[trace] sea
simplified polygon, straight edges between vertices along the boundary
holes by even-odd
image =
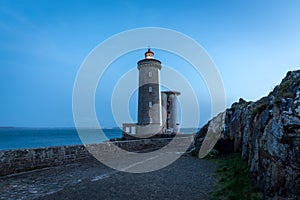
[[[4,127],[0,127],[0,150],[24,149],[25,148],[35,148],[57,146],[61,146],[83,144],[102,143],[100,142],[106,141],[113,138],[122,138],[122,133],[121,129],[117,128],[101,129],[102,130],[89,128],[90,129],[81,129],[77,130],[76,128],[26,128]],[[197,132],[198,128],[181,128],[181,132],[185,134],[191,134]]]

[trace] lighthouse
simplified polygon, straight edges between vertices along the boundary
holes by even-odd
[[[162,67],[161,63],[162,62],[154,58],[154,53],[149,49],[145,53],[145,58],[137,62],[137,68],[139,72],[138,91],[138,123],[123,123],[123,138],[128,139],[132,138],[132,136],[137,137],[145,137],[157,134],[172,134],[180,132],[180,125],[178,117],[178,100],[177,98],[180,94],[180,92],[174,91],[160,91],[160,71]]]
[[[149,48],[145,54],[145,58],[139,61],[138,62],[139,78],[138,99],[138,128],[137,132],[145,134],[153,134],[161,132],[162,124],[162,115],[161,102],[160,79],[160,71],[162,67],[160,61],[154,58],[154,54]]]

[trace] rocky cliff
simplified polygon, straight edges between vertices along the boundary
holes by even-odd
[[[207,123],[195,136],[195,147],[199,157],[203,157],[212,147],[224,153],[235,152],[240,152],[243,158],[249,165],[253,180],[258,187],[268,197],[278,196],[296,198],[300,198],[300,70],[287,73],[286,77],[282,81],[269,95],[255,102],[247,102],[242,99],[235,103],[228,109]]]

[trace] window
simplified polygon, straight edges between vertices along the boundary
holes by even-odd
[[[149,72],[149,77],[152,77],[152,72]]]
[[[152,86],[149,86],[149,93],[153,92],[152,91]]]
[[[152,106],[152,102],[150,100],[149,105],[150,109]]]
[[[133,130],[131,130],[131,134],[136,134],[136,126],[135,128],[134,126],[130,128]]]

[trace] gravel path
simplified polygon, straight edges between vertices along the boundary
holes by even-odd
[[[107,167],[95,159],[84,160],[74,164],[38,170],[0,178],[0,199],[81,199],[208,199],[208,193],[212,190],[212,186],[215,181],[213,174],[215,170],[215,163],[207,160],[201,160],[186,154],[172,164],[162,169],[153,172],[136,174],[117,171]]]

